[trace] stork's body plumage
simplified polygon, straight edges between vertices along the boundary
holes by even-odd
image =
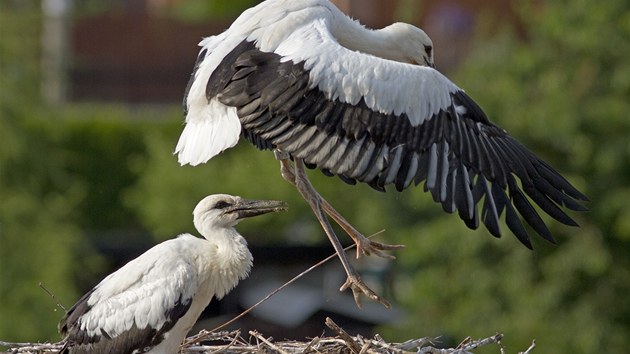
[[[470,97],[434,68],[432,42],[423,31],[410,25],[397,23],[380,30],[370,30],[347,17],[327,0],[268,0],[243,13],[226,32],[205,39],[185,96],[186,125],[176,148],[180,164],[195,165],[206,162],[222,151],[235,145],[241,134],[260,149],[272,149],[281,153],[283,177],[295,185],[311,206],[334,245],[336,238],[326,219],[325,212],[344,228],[366,254],[390,248],[365,239],[313,190],[301,167],[318,168],[328,175],[336,175],[348,183],[364,182],[380,191],[391,184],[399,191],[424,182],[424,187],[448,213],[457,212],[469,228],[478,228],[480,219],[493,236],[500,236],[499,218],[504,214],[507,226],[526,247],[532,247],[522,219],[545,239],[553,241],[550,232],[530,201],[557,220],[568,225],[577,225],[561,208],[586,210],[578,201],[588,199],[559,174],[487,118],[483,111]],[[380,300],[346,267],[350,279],[345,285]],[[336,245],[340,258],[345,259]]]
[[[183,234],[174,239],[160,243],[108,276],[82,298],[69,310],[60,323],[60,332],[67,343],[61,353],[156,353],[172,354],[177,352],[180,344],[203,310],[215,296],[219,300],[248,274],[252,265],[252,257],[245,240],[233,227],[241,218],[283,209],[283,202],[254,202],[227,195],[213,195],[202,200],[195,209],[194,216],[195,226],[204,238]]]

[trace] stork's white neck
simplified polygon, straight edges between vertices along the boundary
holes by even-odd
[[[212,230],[203,230],[202,234],[209,242],[213,251],[213,258],[212,262],[201,262],[201,266],[210,268],[200,274],[209,274],[208,285],[218,299],[222,298],[225,294],[235,287],[238,281],[247,277],[251,269],[253,260],[252,256],[248,248],[245,238],[238,233],[234,228],[216,228]],[[213,235],[210,237],[205,235]]]
[[[376,30],[369,29],[357,22],[340,13],[337,17],[337,21],[333,21],[334,25],[331,29],[334,36],[342,46],[351,50],[373,55],[382,58],[402,62],[408,62],[408,60],[400,50],[398,44],[396,32],[391,30],[391,26]]]

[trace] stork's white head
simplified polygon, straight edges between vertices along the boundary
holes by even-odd
[[[417,65],[434,67],[434,53],[432,40],[429,37],[423,30],[415,26],[406,23],[398,22],[390,25],[380,30],[388,35],[390,43],[394,46],[392,55],[397,57],[392,59]]]
[[[203,235],[207,235],[206,231],[219,228],[229,228],[235,226],[241,219],[264,214],[271,212],[286,211],[286,203],[282,201],[260,200],[247,200],[237,196],[233,196],[225,194],[208,195],[198,203],[193,212],[193,222],[198,231]]]

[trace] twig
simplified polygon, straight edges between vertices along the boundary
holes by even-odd
[[[307,345],[302,352],[306,354],[307,353],[311,350],[313,349],[313,347],[319,343],[320,339],[319,337],[314,337]]]
[[[500,342],[503,337],[504,336],[498,333],[493,336],[478,340],[472,341],[470,337],[465,338],[456,348],[452,349],[440,349],[429,346],[421,348],[417,352],[417,354],[445,354],[466,353],[470,353],[470,351],[478,348],[484,346],[494,343],[498,343],[502,354],[504,354],[503,348]]]
[[[402,353],[406,351],[397,345],[390,345],[392,344],[386,342],[379,334],[374,335],[374,339],[370,341],[373,344],[379,347],[390,351],[391,352],[398,353]]]
[[[524,352],[520,352],[519,354],[531,354],[533,350],[536,346],[536,341],[534,340],[533,339],[532,343],[528,349]]]
[[[50,291],[43,285],[43,282],[39,282],[38,286],[46,292],[52,299],[56,304],[56,306],[60,308],[65,312],[68,310],[62,305],[62,304],[57,301],[55,295]]]
[[[282,354],[288,354],[288,353],[279,347],[275,345],[265,338],[262,335],[255,331],[249,331],[249,334],[255,337],[260,340],[269,347],[274,350]]]
[[[234,331],[237,332],[235,336],[233,338],[231,342],[227,345],[223,347],[219,348],[212,352],[210,354],[222,352],[226,351],[230,348],[235,345],[236,341],[237,342],[240,335],[240,331]]]
[[[403,354],[412,352],[418,354],[466,354],[482,346],[497,343],[501,353],[506,354],[501,342],[503,336],[499,334],[475,341],[467,340],[456,348],[442,349],[424,345],[432,343],[432,339],[423,338],[407,341],[403,343],[388,343],[377,334],[371,339],[365,338],[359,335],[355,336],[350,335],[329,319],[325,322],[339,337],[315,337],[308,342],[296,341],[283,341],[274,343],[271,337],[266,338],[257,331],[248,332],[251,336],[248,341],[242,338],[239,331],[208,333],[204,331],[188,338],[187,343],[196,343],[202,338],[230,342],[226,344],[188,345],[180,347],[180,354],[262,354],[272,352],[283,354],[304,354],[311,353],[328,354],[346,352],[351,352],[357,354]],[[17,354],[56,353],[61,349],[64,343],[11,343],[0,341],[0,347],[8,348],[8,352]],[[532,342],[532,344],[526,351],[518,354],[531,354],[536,342]]]
[[[432,340],[427,337],[417,339],[409,340],[399,344],[396,344],[396,345],[392,347],[403,351],[416,351],[417,349],[422,347],[428,344],[434,344]],[[381,337],[377,335],[377,339],[378,338],[384,343],[390,345],[384,341]]]
[[[367,353],[367,352],[370,348],[372,344],[370,341],[368,341],[364,343],[359,353],[359,354],[363,354]]]
[[[461,347],[461,349],[465,351],[469,351],[477,348],[483,346],[490,344],[499,342],[503,337],[503,335],[499,333],[498,333],[493,336],[475,341],[470,341]]]
[[[186,338],[181,346],[184,347],[206,340],[221,340],[225,341],[232,340],[232,338],[239,338],[240,334],[240,330],[231,331],[231,332],[226,331],[216,332],[208,331],[204,329],[197,334],[193,336]]]
[[[0,341],[0,347],[5,347],[11,349],[7,352],[12,353],[43,353],[58,352],[62,347],[64,343],[13,343],[2,341]]]
[[[457,349],[461,349],[465,347],[465,345],[466,345],[472,341],[472,339],[469,335],[468,337],[464,338],[456,348]]]
[[[351,336],[335,323],[331,318],[327,317],[325,323],[328,327],[339,335],[344,341],[350,350],[351,349],[356,354],[360,353],[362,349],[355,341]]]
[[[230,343],[221,347],[217,349],[217,351],[226,350],[232,346],[237,342],[240,337],[240,330],[231,331],[231,332],[226,331],[218,332],[210,332],[206,330],[202,330],[197,334],[192,336],[185,339],[181,345],[179,349],[192,348],[193,344],[198,343],[205,340],[213,340],[230,341]]]

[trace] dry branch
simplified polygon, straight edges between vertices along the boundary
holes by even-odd
[[[336,333],[337,337],[318,337],[305,341],[276,341],[256,331],[250,331],[248,339],[243,338],[240,331],[209,332],[204,330],[195,335],[188,337],[182,345],[180,354],[266,354],[270,353],[287,354],[331,354],[335,353],[362,354],[469,354],[479,347],[497,344],[497,353],[504,354],[504,349],[501,344],[502,334],[498,334],[485,338],[477,340],[466,339],[455,348],[437,348],[433,346],[437,339],[422,338],[410,340],[402,343],[391,343],[386,341],[377,334],[372,338],[365,338],[359,335],[353,336],[349,334],[328,317],[325,324]],[[64,343],[12,343],[0,341],[0,347],[8,348],[7,353],[40,354],[49,354],[58,353]],[[530,346],[521,354],[531,354],[535,346],[535,342]]]

